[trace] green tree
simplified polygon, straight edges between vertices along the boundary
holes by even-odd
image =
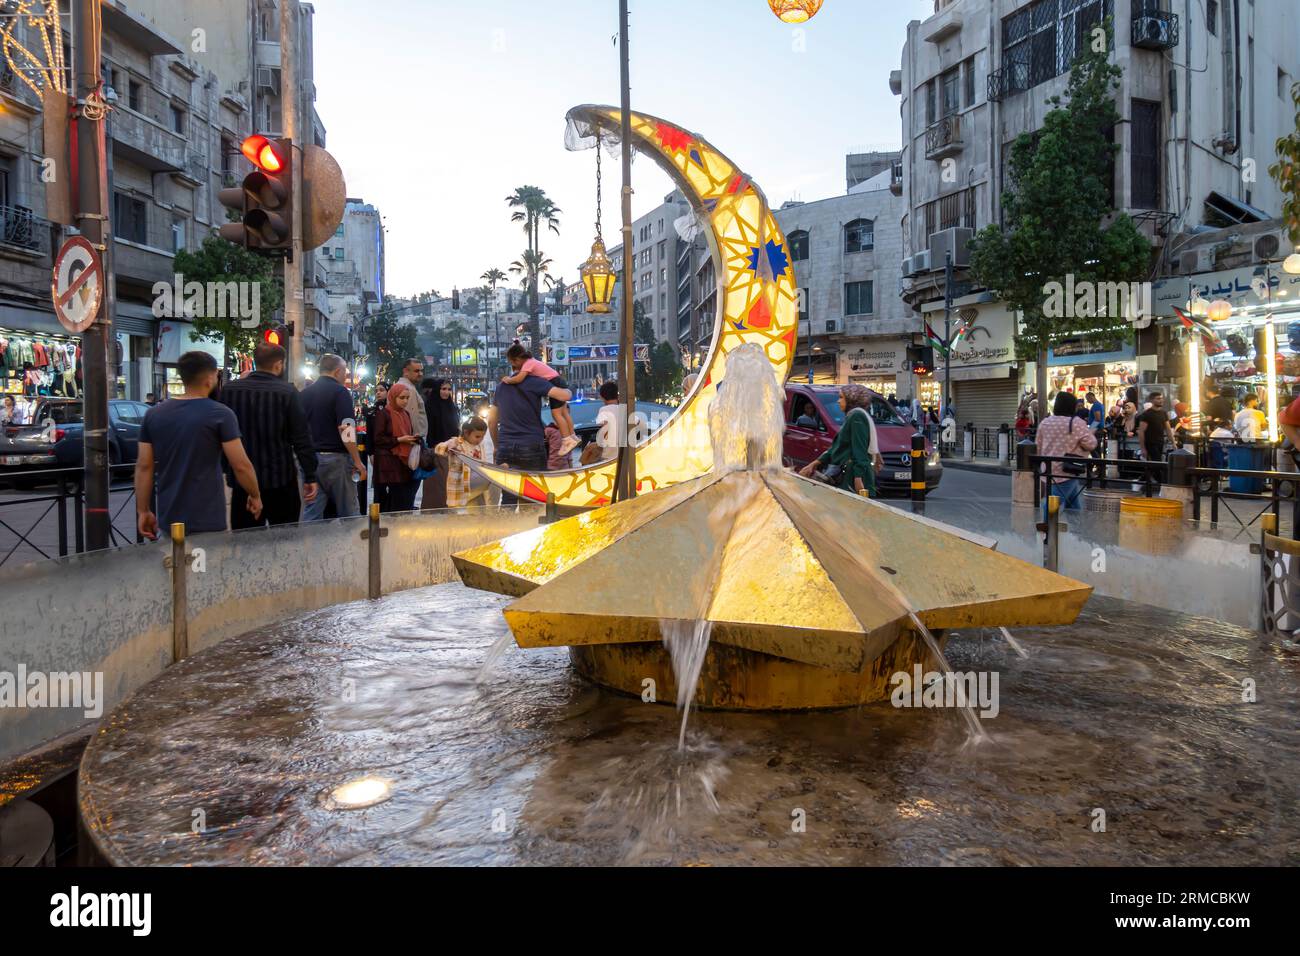
[[[1018,358],[1037,362],[1037,387],[1042,409],[1047,401],[1047,351],[1055,341],[1093,329],[1103,334],[1128,329],[1126,316],[1101,314],[1072,317],[1047,316],[1048,283],[1062,283],[1072,273],[1077,288],[1081,283],[1132,282],[1148,278],[1151,260],[1150,244],[1126,214],[1112,216],[1107,186],[1117,148],[1107,137],[1119,119],[1113,98],[1122,71],[1107,58],[1112,34],[1107,20],[1105,44],[1085,44],[1073,63],[1065,98],[1053,96],[1040,132],[1020,135],[1011,147],[1007,190],[1002,195],[1003,225],[991,224],[976,235],[971,248],[971,271],[976,281],[1002,298],[1021,318],[1015,341]]]
[[[1300,252],[1300,81],[1291,86],[1290,95],[1296,110],[1296,129],[1276,141],[1275,147],[1278,158],[1269,168],[1270,173],[1277,183],[1284,196],[1282,215],[1291,240]]]
[[[510,220],[522,223],[528,242],[528,255],[522,261],[528,271],[526,287],[529,293],[529,326],[533,343],[539,342],[538,295],[538,271],[533,268],[544,259],[540,251],[540,229],[543,221],[552,232],[559,235],[559,215],[563,212],[545,193],[543,189],[533,186],[520,186],[504,201],[514,210]]]
[[[397,376],[406,360],[411,357],[421,355],[415,327],[408,324],[402,324],[399,316],[379,314],[369,320],[362,337],[368,354],[374,361],[377,381],[391,380]]]
[[[228,366],[233,352],[251,354],[263,331],[274,324],[274,316],[283,306],[283,283],[278,261],[259,256],[211,233],[197,250],[181,250],[175,254],[174,271],[184,276],[184,283],[199,282],[206,288],[208,283],[246,282],[256,283],[259,316],[253,325],[245,327],[245,318],[238,316],[219,317],[196,314],[191,317],[196,333],[208,339],[224,338]]]

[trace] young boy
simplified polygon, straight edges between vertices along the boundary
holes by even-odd
[[[454,452],[482,461],[484,456],[482,445],[488,429],[487,424],[482,418],[470,418],[462,427],[460,437],[450,439],[439,444],[434,448],[435,454],[445,456],[449,459],[447,482],[447,507],[452,508],[466,507],[486,491],[486,487],[472,488],[472,472],[470,467],[455,457]]]
[[[509,347],[506,355],[515,373],[501,378],[503,383],[518,385],[529,375],[548,381],[553,388],[568,389],[567,382],[557,371],[533,357],[522,345],[516,342]],[[551,396],[549,401],[555,423],[563,437],[559,454],[566,455],[580,444],[580,440],[575,436],[572,418],[566,402]]]

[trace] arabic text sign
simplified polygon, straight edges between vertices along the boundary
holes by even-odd
[[[1287,274],[1276,268],[1265,269],[1261,266],[1161,279],[1153,284],[1153,306],[1157,315],[1173,316],[1173,307],[1185,308],[1194,288],[1206,302],[1221,299],[1228,301],[1234,308],[1267,304],[1271,295],[1273,303],[1293,303],[1300,295],[1300,276]]]

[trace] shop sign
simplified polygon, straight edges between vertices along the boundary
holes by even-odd
[[[1295,301],[1300,294],[1300,275],[1292,275],[1282,272],[1280,268],[1261,266],[1243,268],[1161,279],[1153,284],[1153,304],[1155,315],[1172,316],[1174,307],[1185,308],[1195,289],[1206,302],[1222,299],[1226,300],[1235,308],[1268,304],[1271,295],[1274,304],[1287,304]]]
[[[907,355],[907,344],[900,341],[862,347],[852,352],[841,353],[840,360],[844,368],[844,374],[847,378],[878,377],[889,377],[908,370],[906,359]]]
[[[966,331],[961,340],[951,351],[950,363],[955,369],[1011,362],[1015,361],[1013,316],[1002,303],[961,308],[960,313],[977,312],[974,316],[964,315]],[[937,368],[942,369],[944,362],[941,356],[936,352],[935,360]]]

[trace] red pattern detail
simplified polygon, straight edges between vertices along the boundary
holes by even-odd
[[[747,185],[747,178],[742,174],[737,173],[733,178],[727,189],[728,194],[734,194],[741,191],[742,185]]]
[[[781,341],[785,342],[790,350],[793,352],[795,345],[796,328],[792,328],[779,337]]]
[[[688,150],[692,146],[694,139],[689,133],[667,124],[661,123],[656,126],[656,136],[663,149],[674,154]]]
[[[772,313],[765,296],[760,296],[750,310],[747,317],[748,326],[752,329],[766,329],[771,327],[772,319]]]
[[[606,496],[601,496],[594,499],[593,500],[592,504],[599,506],[602,506],[610,504],[610,499]]]
[[[522,481],[521,495],[535,501],[546,502],[546,492],[538,485],[529,479],[525,477]]]

